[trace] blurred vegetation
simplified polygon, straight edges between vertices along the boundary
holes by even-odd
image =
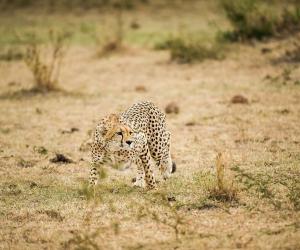
[[[0,5],[1,9],[27,8],[30,7],[45,7],[53,10],[57,9],[66,8],[82,8],[86,9],[106,7],[113,7],[121,3],[126,9],[130,9],[134,8],[137,4],[142,3],[147,3],[147,0],[37,0],[39,1],[33,0],[0,0]]]
[[[262,0],[242,0],[238,1],[228,0],[221,0],[221,5],[233,27],[233,31],[223,33],[223,37],[228,40],[235,41],[241,41],[251,39],[256,39],[260,40],[267,37],[276,36],[283,33],[290,34],[300,29],[300,1],[280,1],[270,0],[266,1]]]
[[[35,43],[49,43],[48,30],[56,26],[63,32],[73,34],[71,42],[87,45],[97,45],[95,53],[99,57],[125,51],[129,47],[136,44],[143,47],[153,48],[159,50],[169,50],[171,60],[180,63],[187,63],[200,62],[207,59],[219,60],[225,57],[229,47],[228,42],[245,41],[254,39],[261,40],[267,38],[293,34],[300,30],[300,0],[286,0],[282,1],[276,0],[214,0],[209,2],[193,0],[182,1],[178,0],[75,0],[41,0],[37,1],[31,0],[0,0],[0,10],[3,14],[0,18],[0,60],[6,61],[19,60],[24,57],[23,48],[32,43],[31,33],[35,32]],[[298,61],[299,50],[295,49],[288,58],[294,61]],[[12,21],[9,10],[20,10]],[[54,14],[58,10],[69,15]],[[30,9],[24,12],[23,9]]]
[[[198,61],[199,62],[203,61],[207,59],[217,59],[215,60],[223,59],[225,55],[224,52],[224,45],[219,43],[215,43],[207,45],[200,41],[192,38],[186,37],[172,37],[164,41],[160,42],[155,45],[155,49],[160,50],[170,50],[171,60],[175,61],[179,63],[190,63]]]
[[[66,44],[71,34],[66,33],[62,33],[49,30],[49,38],[50,44],[46,47],[38,44],[33,37],[32,42],[27,46],[24,61],[28,68],[31,72],[33,74],[35,87],[34,89],[42,92],[54,90],[58,90],[58,82],[62,66],[62,62],[65,56],[67,47]]]

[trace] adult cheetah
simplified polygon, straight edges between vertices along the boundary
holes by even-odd
[[[151,157],[159,169],[164,179],[170,178],[171,173],[176,171],[176,164],[172,162],[170,150],[170,133],[166,127],[165,114],[160,111],[157,106],[150,102],[140,102],[135,104],[127,110],[119,115],[113,114],[104,117],[97,126],[94,133],[94,140],[91,148],[92,156],[92,164],[90,172],[90,178],[89,182],[92,187],[98,183],[98,168],[105,163],[110,162],[113,157],[119,162],[129,162],[134,163],[137,167],[137,176],[133,185],[141,187],[154,188],[156,184],[151,162]]]

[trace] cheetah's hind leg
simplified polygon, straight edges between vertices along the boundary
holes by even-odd
[[[159,169],[164,180],[170,178],[171,174],[173,174],[176,170],[176,163],[173,161],[172,160],[170,154],[166,157],[166,158],[161,160],[159,167]]]
[[[161,160],[157,160],[158,166],[162,176],[163,176],[164,181],[165,180],[169,178],[170,178],[171,174],[175,172],[176,170],[176,163],[173,161],[172,160],[170,149],[170,136],[171,136],[170,132],[167,132],[167,141],[166,146],[163,151],[163,156]]]

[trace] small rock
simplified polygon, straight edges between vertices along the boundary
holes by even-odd
[[[196,122],[192,121],[188,122],[184,125],[189,126],[195,126],[196,124]]]
[[[266,48],[262,48],[261,51],[261,53],[265,54],[268,53],[272,52],[272,49],[268,48],[264,47]]]
[[[135,88],[135,91],[140,92],[147,92],[147,90],[145,86],[141,85],[137,85]]]
[[[103,47],[103,51],[106,52],[116,51],[119,47],[119,44],[116,42],[113,41],[108,43]]]
[[[284,114],[285,115],[290,113],[290,110],[285,108],[285,109],[278,110],[277,112],[281,114]]]
[[[236,95],[232,97],[231,102],[231,103],[236,104],[248,104],[249,102],[247,98],[241,95]]]
[[[29,188],[33,188],[38,186],[37,183],[33,182],[31,182],[29,186],[31,187]]]
[[[63,129],[62,134],[69,134],[79,131],[79,129],[75,127],[73,127],[69,130],[64,130]]]
[[[35,111],[37,114],[42,114],[42,112],[40,108],[36,108]]]
[[[9,85],[10,87],[20,85],[20,83],[18,82],[12,81],[8,83],[8,87]]]
[[[55,163],[62,163],[66,164],[73,163],[73,161],[62,154],[60,154],[56,153],[56,156],[54,158],[50,159],[50,162]]]
[[[132,21],[130,25],[131,28],[134,29],[139,29],[140,28],[140,24],[136,21]]]
[[[174,102],[169,103],[166,107],[165,110],[165,112],[168,114],[172,114],[170,113],[178,114],[179,112],[179,106]]]
[[[168,196],[167,199],[170,203],[171,202],[176,201],[176,198],[173,196]]]
[[[72,127],[71,130],[71,132],[75,132],[79,131],[79,129],[75,127]]]

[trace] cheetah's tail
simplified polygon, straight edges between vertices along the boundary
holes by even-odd
[[[173,160],[172,165],[172,169],[171,173],[177,172],[176,171],[177,167],[175,162]]]

